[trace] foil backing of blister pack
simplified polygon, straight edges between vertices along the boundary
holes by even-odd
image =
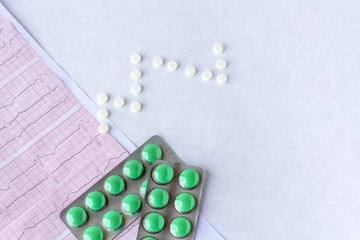
[[[194,237],[199,209],[205,173],[201,168],[184,164],[180,162],[168,162],[159,160],[154,163],[150,170],[149,174],[148,183],[144,199],[144,204],[142,210],[137,240],[141,240],[147,237],[151,237],[158,240],[162,239],[170,240],[175,239],[190,240],[194,239]],[[190,233],[184,237],[176,237],[171,234],[170,229],[170,222],[177,217],[184,217],[190,221],[191,227]],[[144,226],[144,219],[146,215],[153,212],[161,214],[164,218],[165,222],[164,228],[158,233],[152,233],[147,231]],[[151,191],[156,188],[161,188],[167,191],[169,195],[169,201],[165,208],[158,209],[154,208],[149,204],[148,197]],[[174,171],[174,175],[170,183],[163,185],[155,182],[152,173],[156,167],[164,163],[170,165]],[[191,212],[185,213],[181,213],[176,210],[174,204],[175,199],[179,194],[184,192],[189,193],[195,198],[195,206]],[[185,189],[179,185],[179,174],[186,169],[193,169],[197,171],[199,175],[199,182],[195,188],[191,189]]]

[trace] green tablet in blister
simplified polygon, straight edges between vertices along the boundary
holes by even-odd
[[[159,184],[166,184],[170,182],[173,178],[174,174],[172,167],[167,164],[160,164],[153,170],[152,174],[154,181],[158,183]]]
[[[70,225],[78,227],[84,224],[87,218],[87,214],[85,210],[81,207],[77,206],[70,208],[66,215],[67,221]]]
[[[175,218],[170,224],[170,231],[173,236],[178,238],[182,238],[186,236],[190,233],[191,229],[191,225],[189,220],[183,217],[177,217],[179,218]]]
[[[144,160],[151,163],[162,158],[162,151],[160,147],[158,145],[154,144],[148,144],[143,148],[142,155],[143,160]]]
[[[144,171],[144,167],[140,161],[136,160],[131,160],[127,162],[124,167],[124,173],[128,178],[133,179],[137,179],[141,177],[143,175]]]
[[[105,182],[105,186],[106,191],[113,195],[115,195],[119,194],[123,191],[125,187],[125,183],[122,177],[121,177],[117,175],[112,175],[107,178]]]
[[[155,238],[151,237],[146,237],[144,238],[140,239],[142,240],[157,240]]]
[[[146,230],[151,233],[156,233],[162,230],[164,226],[165,222],[163,217],[161,214],[154,212],[146,215],[143,221],[143,225]]]
[[[146,179],[146,181],[145,179],[141,185],[140,191],[142,196],[144,196],[146,191],[148,179]]]
[[[156,188],[152,190],[151,190],[149,194],[148,195],[148,203],[154,208],[162,208],[166,206],[168,204],[169,200],[169,195],[167,191],[162,188]]]
[[[104,207],[106,203],[106,199],[103,193],[96,191],[89,193],[86,198],[86,204],[89,209],[96,211],[100,210]]]
[[[197,186],[199,182],[199,175],[197,171],[193,169],[184,169],[180,174],[179,179],[179,183],[183,188],[187,189],[191,189]]]
[[[122,225],[123,221],[123,217],[122,217],[121,213],[115,210],[111,210],[106,213],[103,218],[103,224],[107,229],[111,230],[115,230],[119,229]]]
[[[101,228],[97,226],[89,226],[85,231],[83,235],[84,239],[85,240],[103,240],[104,234]]]
[[[175,209],[180,213],[187,213],[193,210],[195,206],[195,199],[190,193],[184,192],[185,193],[180,193],[176,198],[174,202]]]
[[[133,214],[139,211],[141,207],[142,204],[140,199],[137,195],[133,194],[128,194],[130,195],[125,196],[122,201],[122,207],[125,212],[129,214]]]

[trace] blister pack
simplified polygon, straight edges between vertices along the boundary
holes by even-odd
[[[139,217],[144,203],[144,195],[150,170],[155,161],[159,159],[172,164],[176,162],[182,163],[181,160],[164,140],[158,136],[153,136],[107,174],[74,201],[61,211],[60,217],[65,224],[75,236],[79,239],[91,240],[96,239],[112,239]]]
[[[176,162],[163,161],[159,160],[154,163],[150,170],[146,193],[141,215],[137,240],[184,239],[189,240],[193,239],[195,230],[204,178],[204,172],[201,168],[187,165],[182,163]]]

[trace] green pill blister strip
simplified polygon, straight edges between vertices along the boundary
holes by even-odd
[[[73,202],[61,211],[60,217],[65,224],[78,239],[95,240],[105,240],[112,239],[121,232],[137,218],[141,215],[141,211],[144,204],[144,197],[146,193],[148,179],[152,166],[160,159],[164,162],[169,163],[182,162],[181,160],[163,139],[157,136],[153,136],[114,168]],[[169,201],[169,197],[163,191],[159,190],[152,193],[154,199],[153,203],[155,207],[161,207]],[[171,181],[175,176],[168,168],[158,169],[160,174],[158,180],[163,184],[167,184],[167,181]]]
[[[149,176],[142,209],[137,240],[150,239],[179,239],[192,240],[194,237],[195,227],[197,219],[199,206],[203,184],[204,172],[201,168],[187,165],[180,162],[176,162],[157,160],[152,166],[149,172]]]

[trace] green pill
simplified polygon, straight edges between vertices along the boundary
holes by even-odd
[[[131,214],[133,214],[139,211],[141,207],[141,201],[139,197],[137,195],[133,194],[128,194],[130,195],[125,196],[122,201],[122,207],[125,212]]]
[[[150,232],[151,233],[156,233],[162,230],[164,226],[165,222],[163,216],[158,213],[152,212],[154,213],[149,213],[148,216],[147,214],[143,220],[143,225],[146,231]]]
[[[146,181],[145,179],[141,185],[141,187],[140,191],[142,195],[143,196],[144,196],[146,191],[148,180],[147,178]]]
[[[71,208],[70,208],[67,213],[66,217],[68,222],[71,226],[80,226],[85,223],[85,222],[87,218],[87,214],[85,210],[81,207],[76,206]]]
[[[89,193],[86,198],[86,204],[88,208],[92,210],[97,211],[101,210],[105,205],[106,201],[106,199],[103,193],[96,191]]]
[[[162,208],[166,206],[168,204],[169,200],[169,195],[166,190],[165,190],[161,188],[154,188],[148,195],[148,201],[151,207],[156,208]]]
[[[111,230],[115,230],[119,229],[122,225],[123,219],[121,213],[117,212],[119,211],[111,210],[106,213],[103,218],[103,224],[107,229]]]
[[[162,158],[162,151],[160,147],[158,145],[154,144],[148,144],[143,148],[142,155],[143,160],[147,161],[147,162],[151,163]]]
[[[165,184],[169,183],[172,179],[174,175],[174,173],[172,167],[167,164],[159,164],[153,171],[153,180],[159,184]]]
[[[125,184],[125,183],[122,177],[115,175],[108,177],[106,181],[105,182],[105,187],[106,191],[113,195],[115,195],[119,194],[124,190]]]
[[[142,176],[143,172],[144,172],[144,168],[141,162],[137,160],[129,160],[125,165],[123,170],[125,175],[131,179],[137,179]]]
[[[171,234],[175,237],[180,238],[187,236],[190,233],[191,229],[191,225],[188,219],[187,219],[183,217],[177,217],[179,218],[175,218],[170,224],[170,230]]]
[[[83,235],[84,239],[85,240],[102,240],[104,235],[102,229],[100,227],[96,226],[89,226],[85,231]]]
[[[193,210],[195,206],[195,198],[189,193],[184,192],[184,193],[179,194],[176,198],[174,204],[176,210],[180,213],[187,213]]]
[[[157,240],[155,238],[151,237],[144,237],[146,238],[142,238],[142,240]]]
[[[182,171],[179,177],[179,183],[183,189],[190,189],[194,188],[198,185],[199,181],[199,175],[197,171],[193,169],[187,169]]]

